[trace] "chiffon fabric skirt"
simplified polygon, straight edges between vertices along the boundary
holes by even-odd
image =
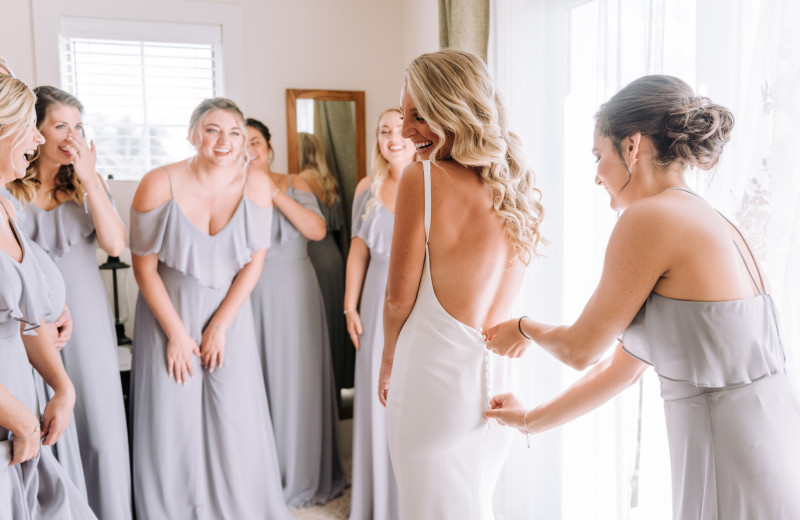
[[[341,252],[336,243],[333,234],[329,231],[323,240],[316,242],[308,242],[308,254],[315,270],[325,305],[334,377],[337,391],[337,397],[341,388],[353,388],[353,370],[355,354],[353,346],[349,339],[346,327],[346,321],[343,313],[344,285],[344,264]]]
[[[341,494],[347,484],[338,453],[338,416],[324,303],[311,262],[306,252],[306,240],[295,239],[283,247],[280,258],[265,262],[261,275],[251,295],[251,302],[256,321],[256,338],[260,347],[261,365],[271,412],[285,501],[291,507],[304,507],[311,504],[321,504]]]
[[[363,330],[360,338],[360,348],[356,354],[353,426],[353,466],[350,520],[397,520],[399,516],[399,501],[397,485],[390,459],[386,427],[386,410],[378,400],[377,391],[378,378],[383,346],[383,303],[388,272],[388,259],[375,256],[370,259],[362,290],[360,302],[360,314]]]
[[[233,519],[290,519],[280,489],[275,448],[267,401],[255,343],[252,310],[246,301],[227,329],[224,365],[211,372],[203,369],[199,357],[192,355],[194,375],[184,387],[168,376],[165,357],[167,338],[141,294],[136,309],[132,381],[134,446],[133,464],[136,512],[139,519],[202,520]],[[158,271],[187,331],[199,345],[203,330],[229,289],[227,285],[214,289],[202,285],[194,278],[159,262]]]
[[[18,465],[10,466],[13,442],[9,431],[0,426],[0,504],[0,520],[50,519],[55,520],[94,519],[94,515],[84,497],[72,482],[53,454],[51,447],[42,446],[37,456]],[[39,404],[31,366],[20,336],[18,321],[0,322],[0,382],[10,393],[30,410],[38,415]]]

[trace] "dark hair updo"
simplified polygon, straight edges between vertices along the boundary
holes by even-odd
[[[649,75],[637,79],[618,92],[607,102],[601,106],[596,116],[596,127],[600,135],[610,138],[618,152],[622,157],[621,143],[625,138],[639,132],[652,142],[656,152],[655,160],[663,167],[677,162],[685,167],[696,167],[706,170],[713,168],[717,163],[725,145],[729,141],[734,122],[733,114],[726,108],[713,103],[709,98],[695,95],[690,86],[680,78],[664,75]]]
[[[269,130],[267,126],[259,120],[252,118],[247,118],[245,122],[246,126],[254,128],[260,133],[261,133],[266,142],[270,155],[269,160],[270,165],[274,157],[274,151],[271,145],[271,135]]]

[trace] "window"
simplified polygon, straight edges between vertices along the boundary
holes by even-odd
[[[201,100],[221,95],[220,27],[110,21],[63,18],[60,25],[60,53],[61,87],[79,98],[84,106],[84,119],[88,138],[94,140],[97,150],[97,170],[116,179],[135,180],[154,167],[179,160],[192,154],[191,146],[186,138],[189,118],[192,110]]]

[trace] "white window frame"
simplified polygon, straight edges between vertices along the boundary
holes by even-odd
[[[62,19],[75,18],[101,20],[105,23],[114,23],[117,38],[125,26],[150,26],[156,31],[160,28],[171,28],[180,31],[182,36],[191,36],[185,26],[199,25],[216,26],[220,28],[221,61],[224,65],[218,85],[225,96],[237,101],[245,100],[245,49],[243,33],[243,10],[239,2],[222,0],[216,2],[198,1],[165,2],[161,0],[139,0],[135,2],[97,2],[93,0],[31,0],[33,29],[33,38],[36,66],[35,85],[60,85],[59,44],[59,34]]]

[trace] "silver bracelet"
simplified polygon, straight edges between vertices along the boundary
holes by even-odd
[[[209,322],[210,326],[211,326],[223,332],[225,332],[226,328],[221,326],[213,321],[211,321]]]
[[[37,424],[36,428],[29,434],[23,437],[21,437],[15,436],[15,439],[22,440],[26,440],[33,436],[35,434],[40,431],[40,426],[41,425]]]
[[[527,411],[523,411],[523,426],[524,424],[526,438],[527,448],[531,448],[529,435],[530,433],[527,426],[526,421],[526,419]]]
[[[278,187],[276,187],[271,196],[271,198],[274,198],[280,192],[280,188]]]

